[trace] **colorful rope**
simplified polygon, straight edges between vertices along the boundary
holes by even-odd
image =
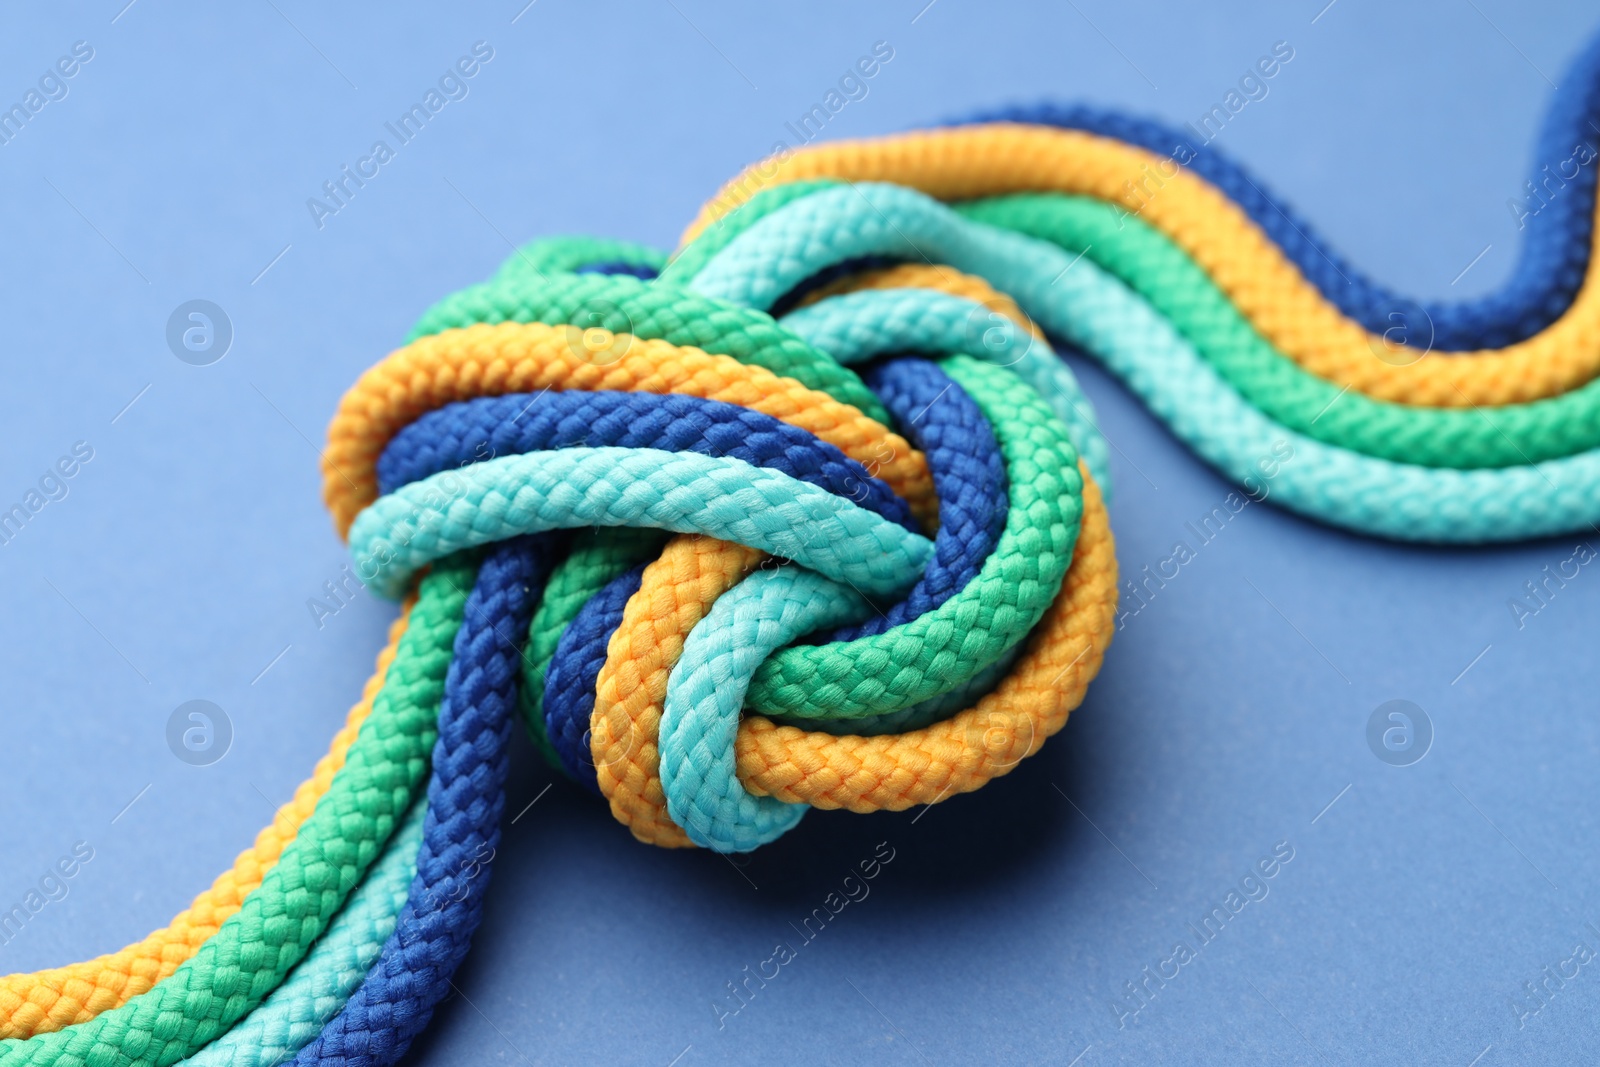
[[[408,899],[376,962],[342,1009],[296,1057],[296,1064],[336,1063],[348,1065],[395,1062],[431,1018],[433,1007],[443,998],[477,928],[499,838],[520,651],[514,634],[525,631],[549,566],[550,538],[514,538],[495,546],[485,558],[464,608],[464,622],[457,633],[440,711],[424,831]]]
[[[552,765],[606,798],[615,816],[645,842],[740,852],[774,840],[813,806],[867,812],[936,802],[1005,774],[1061,727],[1097,672],[1114,627],[1117,575],[1107,512],[1108,449],[1058,342],[1100,360],[1197,452],[1237,482],[1271,477],[1274,501],[1323,521],[1375,535],[1440,543],[1508,539],[1588,528],[1600,519],[1600,286],[1591,249],[1596,167],[1580,167],[1534,217],[1512,281],[1487,299],[1450,305],[1411,302],[1359,274],[1239,167],[1161,125],[1090,108],[1011,110],[879,141],[813,146],[751,168],[708,204],[675,255],[624,242],[562,237],[520,248],[491,280],[442,300],[341,401],[324,458],[325,498],[370,587],[407,600],[365,693],[315,772],[239,860],[168,927],[113,955],[0,981],[0,1064],[144,1065],[389,1064],[401,1057],[445,993],[478,924],[497,841],[513,716]],[[1545,125],[1540,156],[1600,155],[1590,131],[1600,108],[1600,40],[1584,53]]]
[[[1249,217],[1327,299],[1370,332],[1382,335],[1398,324],[1430,331],[1436,351],[1500,348],[1531,337],[1549,327],[1572,304],[1587,271],[1596,194],[1596,167],[1577,161],[1569,172],[1562,166],[1580,145],[1595,145],[1595,131],[1589,123],[1600,110],[1600,41],[1598,37],[1574,60],[1544,120],[1531,159],[1552,166],[1555,183],[1532,200],[1523,218],[1513,214],[1524,234],[1513,273],[1501,289],[1476,300],[1446,303],[1410,299],[1373,280],[1336,250],[1312,223],[1282,199],[1269,194],[1270,184],[1212,147],[1194,145],[1187,133],[1152,120],[1092,106],[1046,104],[981,111],[950,125],[1012,123],[1077,130],[1136,146],[1162,158],[1184,157],[1183,165],[1217,188]],[[1139,193],[1153,195],[1163,185],[1161,172],[1129,178]]]
[[[27,974],[13,974],[0,981],[0,1035],[6,1038],[28,1037],[85,1021],[136,996],[171,974],[233,915],[294,838],[346,760],[351,745],[369,715],[408,624],[412,604],[408,601],[390,631],[388,643],[379,655],[375,672],[311,778],[299,785],[292,799],[276,811],[273,822],[258,834],[253,848],[240,854],[233,867],[224,873],[166,928],[125,949],[78,964]]]
[[[1573,300],[1545,330],[1515,344],[1419,363],[1416,350],[1394,351],[1395,336],[1374,335],[1341,314],[1239,207],[1203,179],[1151,153],[1077,131],[1008,124],[906,134],[873,141],[816,145],[752,167],[726,185],[685,233],[687,242],[767,186],[828,178],[848,183],[885,182],[915,190],[941,201],[964,201],[1005,194],[1050,192],[1085,195],[1108,201],[1164,232],[1213,278],[1266,341],[1314,374],[1382,399],[1425,406],[1493,406],[1554,396],[1588,382],[1600,371],[1600,281],[1594,277],[1593,259]],[[1131,185],[1144,175],[1165,169],[1172,174],[1155,195],[1146,197]],[[1578,141],[1594,148],[1593,135]]]

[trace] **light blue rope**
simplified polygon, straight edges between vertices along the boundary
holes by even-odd
[[[971,299],[924,289],[861,290],[834,296],[792,312],[780,320],[781,324],[847,366],[879,356],[899,352],[965,354],[1011,369],[1045,399],[1067,427],[1071,441],[1107,500],[1111,497],[1108,446],[1096,423],[1092,406],[1083,394],[1074,374],[1049,344],[1002,315]]]
[[[756,668],[773,651],[810,632],[845,624],[871,609],[853,590],[800,567],[789,566],[753,573],[717,599],[706,617],[689,631],[678,663],[670,673],[659,726],[660,775],[670,817],[699,845],[720,852],[746,852],[775,839],[797,824],[809,806],[749,794],[737,778],[734,744],[744,700]]]
[[[787,475],[730,458],[653,449],[577,448],[502,457],[408,483],[363,509],[351,527],[349,542],[359,576],[384,596],[399,597],[420,567],[460,550],[527,533],[587,526],[651,527],[733,541],[791,559],[871,595],[900,596],[916,583],[932,550],[932,541],[847,499]]]
[[[856,257],[878,255],[940,261],[983,277],[1014,298],[1044,329],[1092,353],[1124,381],[1179,438],[1236,482],[1262,478],[1257,464],[1288,451],[1271,482],[1271,497],[1286,507],[1335,525],[1401,540],[1448,542],[1511,541],[1591,528],[1600,521],[1600,450],[1521,467],[1472,470],[1430,468],[1369,457],[1294,433],[1245,401],[1163,317],[1118,280],[1094,265],[1046,242],[969,222],[920,193],[896,186],[866,183],[804,196],[753,224],[708,261],[690,286],[705,295],[762,308],[819,270]]]
[[[427,798],[419,797],[382,855],[315,946],[271,996],[234,1027],[183,1063],[195,1067],[271,1067],[286,1062],[319,1033],[326,1021],[336,1016],[365,977],[392,931],[416,871],[416,860],[422,839]]]

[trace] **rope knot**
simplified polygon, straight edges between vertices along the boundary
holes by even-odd
[[[493,280],[451,296],[427,312],[409,342],[366,373],[344,399],[329,433],[324,492],[364,579],[378,593],[400,597],[429,566],[529,534],[561,539],[529,624],[501,636],[521,649],[520,710],[534,742],[555,766],[609,802],[613,814],[645,842],[744,851],[776,838],[813,806],[868,811],[930,803],[1005,773],[1062,725],[1097,668],[1110,634],[1116,571],[1096,482],[1104,453],[1071,375],[1016,303],[971,274],[889,262],[893,226],[843,231],[826,221],[840,190],[817,182],[808,196],[758,197],[672,260],[639,246],[575,239],[541,241],[518,251]],[[948,210],[881,188],[867,195],[917,211]]]

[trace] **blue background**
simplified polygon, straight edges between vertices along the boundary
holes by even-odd
[[[1208,109],[1275,40],[1290,41],[1296,57],[1216,141],[1297,205],[1356,262],[1413,295],[1480,294],[1506,276],[1518,237],[1506,204],[1528,174],[1536,120],[1596,18],[1577,3],[1337,1],[1245,4],[997,5],[952,0],[750,8],[692,0],[630,5],[505,2],[401,5],[378,16],[289,0],[229,5],[112,0],[10,9],[0,41],[0,98],[11,101],[80,38],[96,56],[0,155],[5,388],[0,391],[0,500],[9,506],[78,439],[95,458],[0,554],[6,772],[0,780],[0,900],[9,908],[76,840],[95,857],[0,953],[0,970],[29,970],[121,947],[164,923],[233,858],[317,760],[363,683],[394,607],[362,597],[318,629],[304,604],[345,561],[320,502],[316,447],[342,391],[439,296],[490,275],[515,240],[584,231],[668,245],[718,184],[765,151],[877,40],[896,54],[827,135],[872,135],[1007,101],[1084,98],[1183,122]],[[899,816],[815,813],[784,840],[740,861],[642,847],[586,797],[559,781],[508,830],[476,948],[413,1063],[1082,1063],[1593,1063],[1600,961],[1520,1023],[1510,1000],[1581,942],[1600,952],[1600,854],[1594,847],[1598,667],[1581,623],[1600,607],[1600,575],[1585,571],[1519,631],[1506,604],[1572,541],[1464,551],[1385,544],[1317,527],[1267,505],[1249,507],[1118,635],[1086,702],[1043,753],[983,792]],[[1230,490],[1091,364],[1078,367],[1116,450],[1113,525],[1125,571],[1155,562]],[[495,57],[444,112],[319,232],[304,204],[480,38]],[[1112,1005],[1281,841],[1295,858],[1124,1030]],[[870,888],[719,1030],[716,1003],[884,840],[895,856]],[[227,358],[201,369],[177,361],[163,341],[168,313],[192,297],[222,304],[237,331]],[[227,758],[202,769],[175,760],[163,737],[170,711],[194,697],[222,705],[236,730]],[[1390,698],[1416,701],[1435,724],[1433,750],[1415,767],[1388,767],[1367,748],[1367,717]],[[519,736],[508,810],[516,814],[553,780]]]

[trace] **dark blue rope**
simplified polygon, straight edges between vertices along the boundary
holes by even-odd
[[[843,496],[909,529],[916,529],[907,504],[862,465],[832,445],[799,428],[744,407],[685,395],[573,390],[540,394],[511,394],[453,403],[425,414],[396,433],[376,464],[381,493],[450,468],[505,455],[578,446],[647,448],[736,458],[756,466],[776,470]]]
[[[903,260],[881,255],[873,255],[852,258],[826,266],[800,282],[788,292],[777,298],[767,310],[772,317],[780,319],[800,304],[810,294],[843,278],[867,271],[890,267]]]
[[[1513,274],[1500,291],[1469,301],[1414,301],[1368,277],[1337,253],[1313,226],[1213,144],[1203,144],[1193,131],[1108,109],[1083,105],[1040,104],[997,108],[947,122],[946,126],[999,121],[1056,126],[1116,138],[1165,157],[1194,152],[1186,166],[1219,188],[1254,220],[1328,299],[1371,332],[1380,333],[1404,325],[1406,337],[1427,338],[1431,331],[1434,350],[1449,351],[1504,347],[1542,332],[1568,309],[1581,285],[1589,264],[1600,160],[1593,160],[1568,178],[1557,173],[1581,143],[1600,150],[1600,40],[1598,36],[1577,56],[1545,114],[1528,177],[1538,187],[1545,179],[1544,166],[1564,180],[1564,188],[1553,183],[1542,207],[1525,220],[1524,237]]]
[[[869,368],[862,377],[892,415],[898,430],[926,456],[939,502],[939,527],[933,553],[920,580],[903,599],[861,623],[808,639],[816,642],[843,641],[877,635],[935,609],[966,586],[977,574],[993,550],[1005,525],[1008,503],[1004,462],[990,423],[970,396],[930,360],[903,356],[883,361]]]
[[[646,280],[652,280],[658,276],[659,271],[650,265],[620,261],[612,261],[584,265],[574,268],[573,273],[587,273],[611,275],[627,275]]]
[[[547,736],[568,775],[596,795],[600,794],[590,743],[591,718],[596,700],[598,675],[605,664],[610,638],[620,625],[628,600],[640,589],[645,564],[639,564],[611,581],[585,604],[561,634],[546,675],[543,704]]]
[[[416,875],[396,927],[360,987],[337,1016],[295,1058],[300,1067],[318,1064],[345,1067],[384,1067],[398,1060],[431,1018],[432,1011],[445,994],[479,924],[493,857],[499,841],[521,646],[550,568],[552,541],[545,535],[510,539],[490,548],[466,601],[463,624],[456,637],[440,711],[438,738],[433,752],[428,807]]]

